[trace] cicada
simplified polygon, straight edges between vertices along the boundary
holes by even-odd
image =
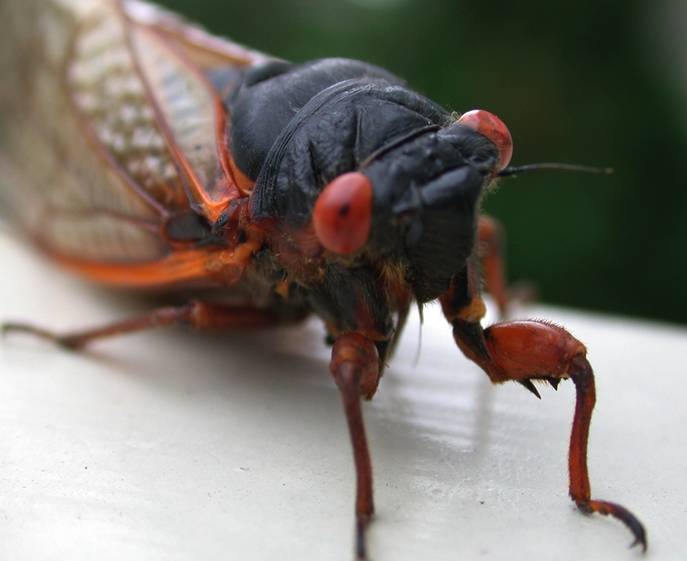
[[[439,299],[459,349],[496,383],[514,381],[538,395],[534,382],[574,381],[577,399],[569,450],[569,494],[582,512],[611,515],[627,525],[639,545],[646,549],[646,531],[626,507],[591,497],[586,455],[590,420],[595,401],[594,376],[583,344],[562,328],[543,321],[505,321],[483,328],[482,278],[504,312],[508,303],[499,251],[499,225],[479,212],[483,195],[497,179],[523,169],[510,166],[513,139],[501,119],[482,109],[456,115],[413,90],[401,79],[381,68],[354,60],[328,58],[295,65],[215,37],[161,9],[144,3],[112,0],[23,0],[21,9],[0,5],[3,24],[2,80],[17,86],[0,90],[0,152],[3,210],[47,256],[75,273],[97,282],[136,289],[218,288],[232,296],[232,305],[198,299],[81,332],[55,333],[22,323],[5,324],[4,331],[26,331],[74,350],[101,338],[165,325],[186,324],[199,329],[244,329],[298,321],[311,313],[321,317],[332,345],[330,371],[340,391],[350,433],[357,480],[355,495],[355,555],[366,559],[365,531],[374,514],[371,464],[360,402],[373,397],[411,307]]]

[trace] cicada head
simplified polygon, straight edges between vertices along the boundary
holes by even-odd
[[[477,207],[485,186],[508,164],[512,151],[512,143],[507,129],[497,117],[484,111],[472,111],[446,127],[430,131],[382,150],[357,171],[343,174],[328,183],[318,196],[312,214],[314,229],[321,243],[328,251],[342,256],[364,254],[378,260],[387,259],[402,267],[416,299],[420,302],[432,300],[445,291],[452,276],[462,269],[474,246]]]

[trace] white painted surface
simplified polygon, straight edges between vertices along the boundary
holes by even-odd
[[[85,354],[71,354],[28,338],[12,338],[0,343],[0,559],[16,561],[155,561],[350,560],[352,544],[353,471],[347,434],[337,392],[330,379],[321,327],[314,321],[297,328],[246,334],[201,334],[169,329],[102,342]],[[374,561],[437,560],[623,560],[643,558],[638,550],[627,551],[631,534],[615,520],[579,515],[567,497],[566,453],[573,406],[573,385],[564,382],[558,392],[544,388],[541,403],[515,384],[492,389],[485,376],[457,352],[437,308],[428,309],[420,360],[414,366],[419,326],[414,317],[373,402],[365,407],[376,477],[377,518],[370,531],[370,551]],[[563,324],[587,344],[597,375],[598,401],[589,447],[594,496],[617,501],[633,509],[647,526],[651,545],[646,560],[687,559],[687,413],[687,330],[538,307],[522,313],[523,317],[546,317]],[[60,272],[5,234],[0,235],[0,317],[29,320],[60,328],[98,324],[144,308],[142,302],[84,284]]]

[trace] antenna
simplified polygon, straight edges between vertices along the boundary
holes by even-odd
[[[505,168],[496,175],[499,177],[504,177],[515,176],[524,173],[528,173],[533,171],[552,170],[566,171],[606,175],[610,175],[614,173],[613,168],[608,167],[602,168],[576,164],[549,162],[537,163],[518,166],[510,166]]]

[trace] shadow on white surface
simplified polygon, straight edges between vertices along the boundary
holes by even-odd
[[[0,559],[38,560],[347,560],[352,557],[353,469],[345,423],[327,366],[329,353],[317,320],[298,327],[245,334],[202,334],[169,329],[102,342],[85,354],[70,354],[31,339],[14,337],[0,344]],[[637,550],[626,550],[631,534],[616,521],[579,515],[567,497],[567,448],[574,396],[572,385],[563,383],[558,392],[545,389],[540,403],[515,383],[497,388],[454,347],[450,330],[435,307],[427,310],[420,361],[414,364],[419,326],[414,316],[375,398],[365,409],[375,470],[377,518],[370,531],[370,552],[375,561],[494,559],[619,560],[643,558]],[[597,375],[598,403],[589,447],[593,495],[632,507],[648,527],[650,547],[646,560],[674,560],[687,553],[687,514],[684,369],[687,362],[687,330],[537,307],[522,315],[560,321],[587,345]],[[141,309],[142,301],[88,286],[63,274],[5,235],[0,237],[4,276],[0,277],[1,318],[20,318],[59,328],[95,325]]]

